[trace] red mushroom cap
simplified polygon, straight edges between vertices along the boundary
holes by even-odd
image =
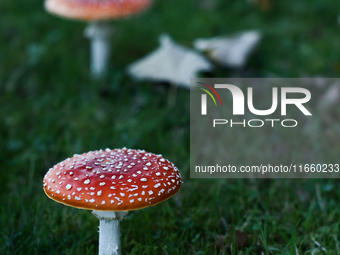
[[[150,6],[152,0],[45,0],[45,6],[46,10],[53,14],[67,18],[74,19],[84,20],[88,21],[93,20],[107,20],[120,18],[144,11],[146,9]]]
[[[92,151],[80,155],[76,155],[57,164],[46,173],[43,182],[44,190],[47,196],[56,201],[70,206],[85,209],[104,211],[126,211],[135,210],[154,205],[166,200],[178,192],[181,186],[181,177],[179,171],[175,165],[161,156],[146,152],[142,150],[122,149]]]

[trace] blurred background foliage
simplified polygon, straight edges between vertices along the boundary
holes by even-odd
[[[114,21],[113,47],[108,76],[102,81],[92,81],[89,76],[89,42],[82,36],[86,23],[60,19],[44,12],[42,1],[33,0],[19,1],[1,0],[0,5],[0,216],[0,254],[96,254],[98,242],[98,220],[89,212],[63,206],[48,199],[42,191],[42,178],[51,166],[73,154],[98,149],[126,147],[143,149],[162,154],[177,165],[183,176],[184,184],[179,194],[172,199],[155,207],[133,212],[122,224],[122,236],[123,254],[339,254],[340,250],[340,183],[336,180],[198,180],[189,178],[189,91],[178,90],[176,107],[167,108],[168,85],[132,81],[125,73],[125,66],[158,47],[158,36],[166,31],[178,42],[190,48],[195,38],[217,36],[250,29],[259,29],[263,34],[263,40],[245,68],[238,70],[216,68],[209,76],[215,77],[337,77],[340,73],[340,30],[337,21],[340,10],[340,2],[325,0],[276,1],[272,0],[233,1],[213,0],[156,0],[151,10],[133,18]],[[327,150],[339,145],[339,133],[330,132],[322,122],[320,130],[335,137]],[[338,124],[339,108],[333,108],[332,123]],[[247,242],[239,241],[244,234]],[[245,153],[257,150],[249,147]]]

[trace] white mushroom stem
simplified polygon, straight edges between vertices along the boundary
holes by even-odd
[[[93,214],[100,220],[99,233],[99,255],[121,255],[120,231],[120,222],[129,212],[121,212],[99,211],[93,211]]]
[[[84,36],[90,40],[91,56],[91,62],[90,66],[91,72],[92,77],[97,79],[102,77],[107,71],[108,63],[110,52],[110,41],[109,39],[112,33],[112,29],[106,22],[100,21],[90,23],[84,32]]]

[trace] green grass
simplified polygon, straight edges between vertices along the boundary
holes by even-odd
[[[210,0],[214,4],[209,10],[199,7],[210,1],[198,0],[156,1],[152,10],[138,17],[114,22],[115,35],[112,39],[113,50],[108,78],[101,82],[94,82],[89,79],[89,45],[82,35],[85,24],[56,18],[44,12],[41,1],[32,0],[20,1],[1,0],[0,5],[0,214],[0,254],[96,254],[98,250],[98,220],[88,211],[74,209],[54,202],[46,197],[42,188],[42,178],[51,166],[71,155],[97,149],[126,147],[144,149],[151,152],[161,153],[177,165],[181,172],[184,182],[182,189],[174,198],[157,206],[130,213],[122,223],[122,249],[124,254],[340,254],[340,182],[336,180],[244,180],[205,180],[189,178],[189,91],[179,90],[176,107],[167,109],[167,86],[163,84],[135,83],[124,72],[126,65],[157,47],[159,34],[167,32],[179,43],[190,46],[193,39],[227,34],[246,29],[261,29],[265,38],[246,68],[240,71],[217,69],[213,72],[212,77],[242,76],[251,77],[291,77],[312,76],[337,77],[340,73],[340,30],[336,22],[340,9],[340,3],[330,0],[272,1],[272,11],[264,12],[245,1]],[[238,248],[229,241],[225,247],[217,247],[216,235],[232,233],[235,228],[250,235],[248,244]],[[322,123],[319,129],[332,138],[332,143],[322,149],[331,151],[340,144],[339,134]],[[252,156],[257,149],[249,147],[243,152]],[[334,108],[332,116],[339,117],[339,110]],[[251,160],[244,158],[245,164],[251,165]],[[338,124],[338,117],[333,120]]]

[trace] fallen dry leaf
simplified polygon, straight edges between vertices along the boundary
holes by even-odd
[[[194,40],[194,47],[198,50],[207,53],[208,57],[217,63],[223,66],[235,68],[242,68],[246,64],[249,57],[251,53],[255,50],[261,39],[261,32],[254,30],[244,31],[232,36],[226,36],[210,38],[202,38]]]
[[[266,12],[271,11],[273,6],[272,7],[272,2],[269,0],[251,0],[250,2],[254,5],[261,11]]]
[[[138,80],[149,80],[161,82],[168,82],[172,85],[178,85],[190,89],[190,78],[194,78],[197,77],[197,73],[201,71],[210,71],[213,69],[213,65],[200,54],[190,49],[176,43],[167,35],[162,35],[160,38],[160,47],[143,58],[133,63],[128,67],[127,72],[134,78]]]

